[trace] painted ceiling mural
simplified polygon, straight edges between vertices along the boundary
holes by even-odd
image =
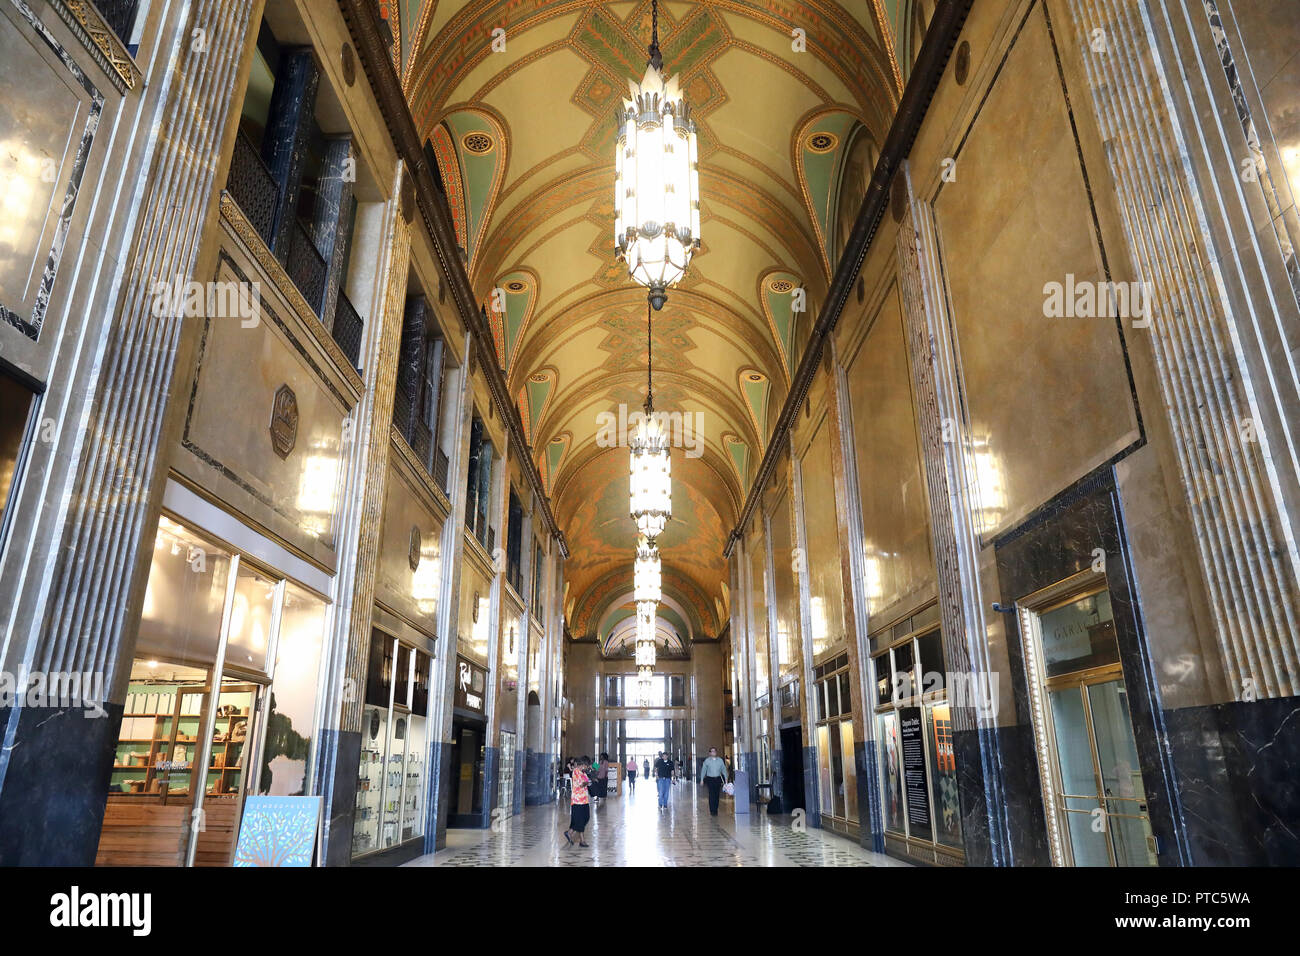
[[[630,81],[644,74],[651,15],[650,0],[377,0],[419,131],[432,145],[475,293],[487,308],[498,354],[571,553],[565,572],[573,636],[605,641],[615,629],[596,633],[601,621],[629,600],[635,538],[628,512],[627,417],[645,402],[647,353],[645,289],[632,283],[613,251],[613,114]],[[699,127],[702,247],[652,326],[656,410],[670,412],[673,429],[673,518],[662,538],[665,602],[675,601],[692,636],[714,637],[725,624],[725,544],[798,363],[801,344],[830,283],[839,148],[853,129],[881,143],[897,108],[913,38],[899,46],[896,25],[923,21],[933,3],[917,0],[662,0],[658,24],[666,73],[679,78]],[[677,621],[660,622],[681,635]]]

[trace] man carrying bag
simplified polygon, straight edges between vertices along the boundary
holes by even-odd
[[[703,763],[701,769],[701,778],[708,790],[709,809],[711,815],[717,816],[721,791],[727,778],[727,768],[725,763],[717,754],[716,748],[709,748],[709,755]]]

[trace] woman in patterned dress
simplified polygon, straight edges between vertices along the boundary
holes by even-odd
[[[584,838],[584,832],[590,817],[589,793],[588,788],[590,781],[587,772],[590,768],[590,758],[584,755],[572,769],[571,819],[569,828],[564,831],[564,836],[569,845],[574,845],[570,833],[577,833],[580,846],[587,847]]]

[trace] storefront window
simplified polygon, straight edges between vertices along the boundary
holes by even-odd
[[[265,744],[258,792],[265,795],[284,796],[302,795],[308,792],[310,766],[309,761],[317,700],[317,688],[326,622],[327,603],[291,583],[286,590],[282,607],[276,654],[275,684],[270,697]]]
[[[356,795],[353,844],[353,856],[400,845],[423,835],[429,674],[431,658],[427,653],[377,629],[372,634],[367,692],[362,717],[362,748]]]
[[[504,808],[508,815],[513,811],[514,796],[515,757],[516,753],[515,744],[516,734],[502,731],[500,735],[500,751],[501,763],[498,807]]]
[[[962,840],[950,707],[945,686],[935,677],[944,673],[941,631],[932,627],[922,633],[910,633],[874,657],[877,744],[885,828],[915,843],[962,848]]]
[[[846,825],[856,825],[858,821],[858,801],[849,666],[848,654],[842,654],[814,669],[819,774],[821,782],[821,812]]]
[[[97,862],[108,865],[229,865],[236,844],[244,796],[254,793],[301,796],[310,792],[311,749],[315,733],[318,677],[327,609],[326,601],[165,515],[160,519],[112,773]],[[190,825],[195,816],[204,824],[195,831]],[[225,655],[217,654],[224,638]]]

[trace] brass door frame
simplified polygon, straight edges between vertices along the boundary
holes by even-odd
[[[1112,816],[1141,817],[1150,825],[1150,814],[1112,814],[1108,806],[1095,733],[1092,704],[1086,688],[1117,680],[1123,682],[1125,678],[1120,661],[1050,678],[1046,676],[1041,643],[1041,616],[1086,597],[1108,591],[1108,581],[1104,572],[1087,569],[1027,596],[1016,602],[1016,611],[1019,618],[1034,735],[1052,862],[1054,866],[1075,866],[1068,824],[1069,814],[1081,812],[1067,808],[1067,799],[1096,799],[1106,821]],[[1049,692],[1072,689],[1080,692],[1093,768],[1095,794],[1079,795],[1065,793],[1055,726],[1046,698]],[[1106,847],[1111,867],[1118,865],[1112,834],[1107,822]],[[1129,732],[1133,733],[1130,714]]]

